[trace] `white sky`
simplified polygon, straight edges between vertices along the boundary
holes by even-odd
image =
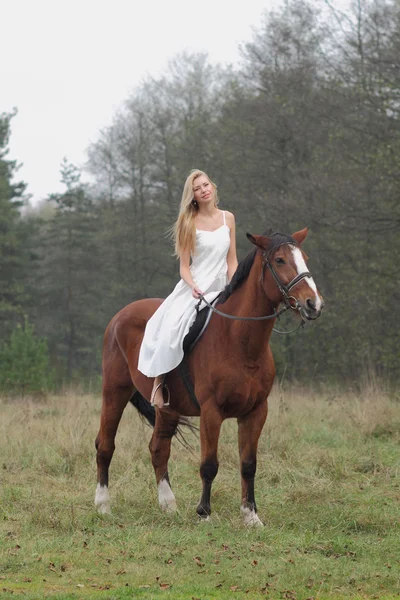
[[[78,167],[84,164],[88,145],[97,138],[98,131],[109,124],[116,110],[147,74],[158,75],[174,55],[183,50],[208,52],[211,62],[237,63],[239,59],[238,44],[251,40],[253,27],[259,28],[261,13],[279,4],[277,0],[5,0],[1,3],[0,68],[0,113],[18,109],[18,115],[13,119],[9,157],[23,163],[17,178],[26,181],[33,202],[63,189],[59,181],[59,166],[64,155]]]

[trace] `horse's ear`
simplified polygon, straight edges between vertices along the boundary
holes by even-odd
[[[295,240],[299,247],[300,246],[301,246],[305,240],[307,236],[309,231],[309,227],[307,227],[305,228],[292,234],[292,238]]]
[[[248,233],[246,233],[246,236],[252,244],[257,245],[257,237],[259,236],[253,236],[252,234]]]
[[[270,241],[268,237],[260,235],[253,235],[249,233],[246,233],[247,238],[251,241],[250,242],[259,248],[265,250],[268,248]]]

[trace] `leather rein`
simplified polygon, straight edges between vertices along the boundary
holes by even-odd
[[[297,299],[293,296],[289,295],[290,290],[307,277],[312,277],[310,272],[306,271],[296,276],[286,285],[281,282],[269,259],[270,252],[264,251],[262,254],[263,259],[262,266],[262,272],[259,280],[265,294],[263,282],[266,268],[270,271],[283,297],[284,306],[278,311],[274,311],[273,314],[257,317],[244,317],[231,315],[223,312],[214,307],[205,299],[203,295],[200,296],[199,302],[196,306],[196,310],[199,311],[202,302],[215,313],[223,317],[234,320],[247,321],[262,321],[277,318],[287,310],[291,309],[299,312],[301,319],[300,325],[291,331],[285,332],[273,328],[273,332],[283,335],[292,333],[296,331],[304,325],[305,321],[300,312],[300,306]],[[273,248],[274,252],[278,246]],[[294,306],[292,303],[294,300]]]

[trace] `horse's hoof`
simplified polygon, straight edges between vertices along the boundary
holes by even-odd
[[[110,499],[108,490],[107,486],[101,486],[98,484],[96,489],[95,500],[95,504],[97,511],[101,514],[111,514],[111,510]]]
[[[161,509],[165,512],[171,513],[176,512],[177,508],[176,500],[174,495],[168,482],[166,479],[162,479],[158,485],[158,495],[159,505]]]
[[[171,513],[175,513],[177,509],[177,505],[175,499],[174,501],[168,502],[164,501],[163,503],[159,503],[159,505],[162,511],[164,512]]]
[[[211,509],[210,505],[205,505],[205,506],[200,503],[197,507],[196,511],[198,516],[201,520],[205,521],[210,519]]]
[[[262,522],[259,518],[256,512],[248,507],[241,507],[241,511],[243,516],[244,521],[244,525],[250,527],[262,527],[264,526]]]
[[[97,509],[98,513],[103,514],[111,514],[111,509],[110,504],[103,504],[99,506],[97,506]]]
[[[256,527],[260,528],[264,527],[264,525],[257,515],[256,513],[249,521],[245,522],[245,526],[250,527]]]
[[[210,522],[211,520],[211,516],[209,515],[203,515],[205,516],[198,515],[198,521],[199,523],[203,523]]]

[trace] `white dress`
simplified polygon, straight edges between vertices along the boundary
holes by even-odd
[[[193,297],[191,287],[181,278],[171,294],[166,298],[147,323],[139,355],[138,368],[143,374],[149,377],[154,377],[169,372],[181,363],[183,356],[183,340],[195,319],[198,300]],[[224,225],[213,231],[196,230],[196,251],[192,258],[190,268],[193,279],[209,303],[223,290],[227,283],[227,255],[230,245],[230,230],[225,221],[225,212],[223,212]]]

